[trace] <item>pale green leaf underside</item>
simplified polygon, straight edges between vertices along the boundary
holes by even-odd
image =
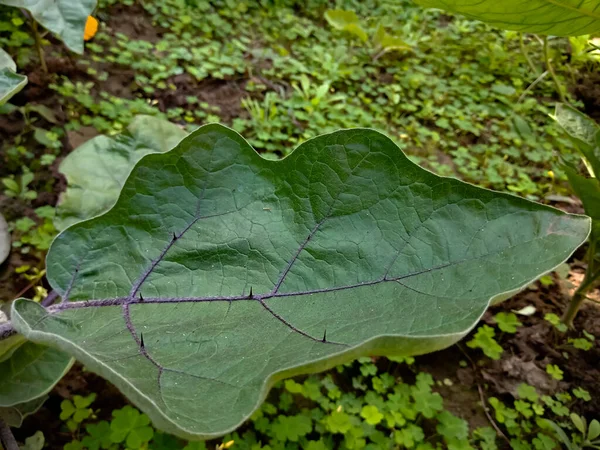
[[[8,230],[8,225],[2,214],[0,212],[0,265],[6,260],[10,253],[11,245],[11,236]]]
[[[84,47],[83,42],[84,30],[87,19],[94,9],[96,5],[96,0],[0,0],[0,4],[27,9],[32,15],[34,19],[64,42],[69,49],[82,55]]]
[[[35,401],[49,392],[64,375],[72,365],[72,358],[63,352],[56,349],[30,342],[25,342],[12,349],[10,357],[0,362],[0,408],[12,407],[23,403]]]
[[[150,116],[138,115],[129,126],[126,133],[114,137],[98,136],[86,142],[69,154],[61,164],[59,170],[68,180],[68,188],[61,196],[56,209],[55,226],[59,231],[73,224],[100,214],[108,210],[116,201],[123,185],[134,165],[146,154],[169,151],[188,134],[180,127],[165,120]]]
[[[589,219],[432,174],[411,163],[393,142],[380,133],[367,129],[346,130],[318,137],[304,143],[283,161],[268,161],[260,157],[240,135],[221,125],[206,125],[187,137],[171,153],[146,155],[133,169],[114,208],[100,217],[74,225],[59,235],[47,255],[48,278],[54,289],[69,300],[46,310],[36,303],[20,300],[13,304],[12,322],[27,338],[60,347],[115,384],[161,428],[184,437],[213,437],[235,428],[257,408],[274,380],[293,374],[322,369],[364,354],[421,354],[445,347],[462,338],[476,323],[492,299],[518,290],[565,260],[588,237]]]
[[[10,98],[19,92],[27,83],[27,77],[16,73],[16,65],[8,53],[7,53],[2,49],[0,49],[0,106],[7,102]]]
[[[575,36],[600,32],[600,0],[416,0],[417,3],[423,6],[437,8],[461,14],[473,19],[481,20],[499,28],[524,32],[560,36]]]
[[[8,407],[0,407],[0,417],[11,427],[15,427],[17,428],[21,426],[25,417],[36,412],[40,408],[47,398],[46,396],[42,396],[28,402]]]

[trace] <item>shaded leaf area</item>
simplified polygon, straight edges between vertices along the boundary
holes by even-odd
[[[0,106],[7,102],[10,98],[19,92],[27,83],[27,77],[16,73],[16,65],[8,53],[1,49],[0,50]]]
[[[571,215],[512,196],[481,189],[454,179],[441,178],[412,164],[392,141],[376,131],[361,129],[340,131],[308,140],[281,162],[262,159],[240,135],[221,125],[206,125],[187,137],[171,153],[146,155],[132,171],[115,206],[108,213],[65,230],[53,243],[47,261],[49,283],[66,301],[46,309],[31,301],[19,300],[13,304],[12,322],[28,339],[58,346],[115,384],[161,428],[185,438],[212,438],[236,427],[258,407],[273,382],[286,376],[324,369],[364,354],[407,355],[430,352],[455,343],[472,328],[492,300],[500,300],[564,261],[588,237],[589,218]]]
[[[41,396],[28,402],[22,403],[8,407],[0,407],[0,416],[9,426],[18,428],[22,425],[23,421],[28,415],[33,414],[43,405],[47,398],[46,396]]]
[[[64,375],[72,365],[72,358],[63,352],[56,349],[26,341],[20,336],[13,336],[1,342],[13,341],[13,345],[0,358],[0,408],[16,407],[19,411],[21,404],[31,402],[35,404],[40,397],[45,396]],[[32,407],[24,405],[25,412]]]
[[[77,53],[82,54],[84,47],[84,30],[87,18],[92,12],[96,6],[97,0],[0,0],[0,4],[22,8],[28,10],[36,21],[63,41],[68,48]]]
[[[0,264],[4,262],[10,254],[11,246],[11,237],[10,233],[8,229],[8,225],[3,215],[0,213]]]
[[[116,201],[123,185],[134,165],[146,154],[169,151],[188,134],[178,126],[167,121],[152,116],[140,115],[134,118],[125,133],[114,137],[98,136],[86,142],[69,154],[61,164],[59,170],[68,179],[68,189],[62,194],[56,209],[55,225],[60,231],[75,223],[95,216],[107,211]]]
[[[600,29],[600,0],[501,0],[484,0],[480,1],[464,0],[415,0],[419,4],[426,7],[432,7],[462,14],[472,19],[480,20],[500,28],[524,32],[560,36],[574,36],[597,33]]]

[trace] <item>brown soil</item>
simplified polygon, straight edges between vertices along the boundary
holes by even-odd
[[[584,103],[585,113],[600,123],[600,73],[596,71],[591,72],[580,72],[577,78],[576,83],[572,85],[571,90],[576,97]]]

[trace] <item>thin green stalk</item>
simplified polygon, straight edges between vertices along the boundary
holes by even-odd
[[[523,33],[519,33],[519,39],[520,49],[528,64],[532,70],[534,74],[538,75],[539,73],[539,69],[535,65],[531,59],[528,52],[527,51],[525,46],[523,37]]]
[[[40,62],[43,72],[47,75],[48,71],[43,51],[40,34],[39,34],[37,22],[32,18],[30,18],[31,22],[31,26],[33,33],[35,41],[35,45],[36,49]]]
[[[6,450],[20,450],[16,440],[9,427],[7,423],[0,417],[0,440]]]
[[[560,99],[562,103],[568,103],[565,96],[561,85],[557,77],[551,62],[548,49],[548,37],[544,35],[543,40],[543,50],[544,58],[546,65],[547,69],[549,72],[553,80],[558,94]]]
[[[587,255],[588,266],[585,275],[584,279],[574,294],[563,316],[562,321],[567,326],[572,327],[575,316],[586,298],[586,294],[594,285],[600,275],[600,271],[595,271],[594,260],[596,249],[596,240],[593,235],[592,237]]]

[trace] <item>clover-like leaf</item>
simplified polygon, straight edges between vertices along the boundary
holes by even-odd
[[[522,325],[515,314],[511,312],[507,313],[505,312],[501,312],[493,316],[497,324],[499,329],[504,332],[511,333],[516,333],[518,327]]]
[[[95,424],[89,424],[85,427],[88,434],[82,440],[82,444],[89,450],[110,449],[113,443],[110,437],[111,431],[110,424],[106,421],[101,421]]]
[[[64,42],[69,49],[82,55],[84,47],[83,42],[85,25],[88,17],[96,7],[97,0],[0,0],[0,4],[26,9],[30,12],[34,19]]]
[[[563,262],[586,239],[590,227],[589,218],[572,215],[510,195],[480,189],[454,179],[439,177],[411,163],[390,139],[375,131],[362,129],[340,131],[308,140],[281,162],[262,159],[240,135],[221,125],[207,125],[194,132],[168,153],[146,155],[132,171],[114,207],[106,214],[70,227],[57,237],[47,257],[48,280],[64,301],[46,308],[21,298],[12,304],[12,323],[28,339],[58,346],[115,384],[163,430],[188,438],[219,436],[236,427],[256,410],[275,381],[295,374],[321,370],[363,355],[413,355],[445,348],[468,334],[492,301],[500,301]]]
[[[574,36],[597,33],[600,29],[600,0],[500,0],[415,0],[418,4],[428,7],[432,7],[462,14],[472,19],[481,20],[499,28],[524,32],[558,36]]]
[[[152,439],[154,432],[150,424],[150,420],[146,414],[141,414],[138,410],[128,405],[119,410],[113,411],[113,419],[110,426],[111,431],[110,436],[111,441],[115,443],[120,443],[124,442],[128,448],[135,449],[139,449],[144,444],[148,442]]]

